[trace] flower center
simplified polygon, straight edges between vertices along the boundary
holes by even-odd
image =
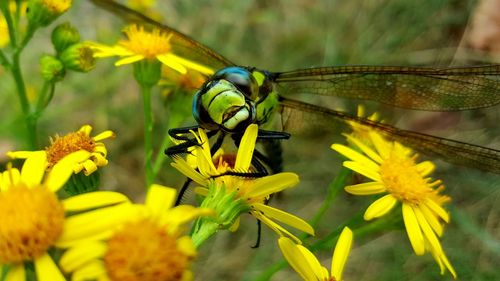
[[[148,281],[172,281],[181,280],[188,265],[189,257],[178,248],[176,238],[169,234],[163,229],[156,224],[148,220],[141,220],[139,221],[126,224],[122,230],[116,233],[108,242],[108,250],[104,257],[105,266],[110,280]]]
[[[427,179],[424,179],[417,169],[414,160],[415,157],[411,158],[401,158],[393,154],[380,165],[380,173],[382,181],[386,187],[388,192],[401,201],[415,204],[419,203],[435,191],[429,186]]]
[[[67,155],[73,152],[81,150],[85,150],[92,153],[95,147],[95,142],[92,138],[81,131],[76,132],[70,133],[62,137],[56,136],[55,140],[51,140],[52,144],[46,148],[48,164],[49,162],[49,169],[54,165],[60,160]]]
[[[19,263],[25,261],[32,260],[44,254],[55,242],[62,232],[64,221],[64,209],[54,193],[41,186],[29,188],[24,185],[20,184],[0,193],[0,264]]]
[[[125,48],[136,54],[144,56],[145,58],[152,59],[161,54],[165,54],[170,52],[171,48],[170,42],[169,42],[172,35],[164,32],[158,29],[153,29],[151,33],[144,30],[144,27],[137,27],[135,24],[125,30],[128,40],[129,41],[123,40],[118,43]]]

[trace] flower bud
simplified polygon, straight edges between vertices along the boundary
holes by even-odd
[[[80,35],[77,29],[73,27],[70,23],[66,22],[59,25],[52,31],[51,38],[52,43],[57,52],[60,53],[64,50],[71,45],[78,43],[80,40]]]
[[[49,55],[45,55],[41,57],[40,61],[41,69],[41,73],[43,78],[48,81],[55,82],[59,81],[63,79],[65,75],[65,69],[61,61],[60,61],[55,57]]]
[[[42,27],[47,26],[55,20],[59,16],[70,8],[72,0],[28,0],[28,10],[27,17],[31,27],[32,28],[40,26]]]
[[[93,56],[93,52],[91,48],[87,44],[83,43],[78,43],[72,45],[68,47],[60,54],[59,58],[65,67],[67,69],[79,72],[88,72],[95,67],[95,60]]]

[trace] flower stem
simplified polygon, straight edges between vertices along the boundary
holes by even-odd
[[[19,50],[14,53],[13,57],[13,61],[11,71],[13,77],[17,88],[17,92],[21,107],[24,117],[27,130],[29,145],[29,149],[37,149],[36,128],[36,124],[37,120],[36,116],[31,113],[30,105],[28,99],[24,81],[20,67],[20,58],[21,50]]]
[[[328,188],[328,192],[327,196],[320,207],[315,215],[311,220],[310,225],[315,228],[319,222],[322,218],[337,196],[344,186],[348,176],[351,175],[351,171],[349,169],[342,167],[337,175],[333,181],[329,184]]]
[[[152,144],[153,118],[151,103],[151,87],[146,85],[141,84],[141,92],[143,99],[144,128],[144,144],[145,178],[146,190],[153,183],[154,177],[152,162],[152,157],[153,153]]]

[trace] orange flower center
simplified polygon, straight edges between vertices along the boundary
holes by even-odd
[[[125,30],[128,40],[123,40],[119,42],[119,44],[130,51],[135,54],[144,56],[145,58],[152,59],[156,57],[157,55],[169,53],[171,50],[170,39],[172,35],[168,33],[164,32],[159,29],[154,29],[150,32],[145,31],[143,26],[132,25]]]
[[[54,193],[41,186],[29,188],[22,184],[9,188],[6,192],[0,192],[0,264],[4,264],[19,263],[25,261],[31,261],[43,255],[55,242],[62,233],[65,215],[63,207]]]
[[[55,140],[51,140],[52,144],[46,148],[48,164],[49,162],[49,169],[54,165],[60,160],[64,157],[73,152],[81,150],[85,150],[89,152],[93,152],[95,147],[95,142],[92,138],[81,131],[70,133],[62,137],[56,136]]]
[[[110,280],[145,281],[171,281],[182,280],[183,274],[188,265],[189,257],[178,248],[176,238],[168,234],[165,230],[149,220],[143,220],[126,224],[122,230],[116,233],[108,242],[108,250],[104,257],[104,262]]]
[[[424,179],[417,169],[415,162],[415,157],[411,158],[401,158],[393,154],[380,165],[380,173],[382,181],[386,187],[388,192],[401,201],[408,202],[408,203],[417,204],[421,202],[434,192],[428,183],[428,179]]]

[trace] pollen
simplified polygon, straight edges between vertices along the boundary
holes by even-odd
[[[104,261],[108,275],[111,280],[144,281],[173,281],[182,280],[183,272],[187,269],[188,263],[190,258],[178,248],[176,239],[155,223],[148,220],[141,220],[139,221],[127,224],[108,241],[108,250],[104,257]]]
[[[154,59],[157,55],[169,53],[171,49],[170,39],[173,34],[164,32],[158,29],[153,29],[151,32],[145,31],[143,27],[139,27],[136,25],[132,25],[125,30],[128,40],[123,40],[119,42],[120,45],[129,50],[135,54],[141,55],[149,59]]]
[[[67,155],[73,152],[81,150],[85,150],[89,152],[93,152],[95,145],[95,141],[89,136],[81,131],[70,133],[62,137],[56,135],[55,139],[51,139],[51,145],[46,148],[47,155],[47,159],[49,164],[49,168],[56,164],[60,160]]]
[[[401,201],[413,204],[418,204],[436,192],[430,187],[433,185],[429,185],[428,180],[419,173],[415,164],[415,157],[411,158],[401,158],[393,154],[380,165],[380,172],[381,178],[388,192]]]
[[[64,209],[54,193],[41,186],[29,188],[21,184],[12,187],[0,194],[0,264],[4,264],[19,263],[25,261],[31,261],[43,255],[55,242],[62,233],[64,221]]]

